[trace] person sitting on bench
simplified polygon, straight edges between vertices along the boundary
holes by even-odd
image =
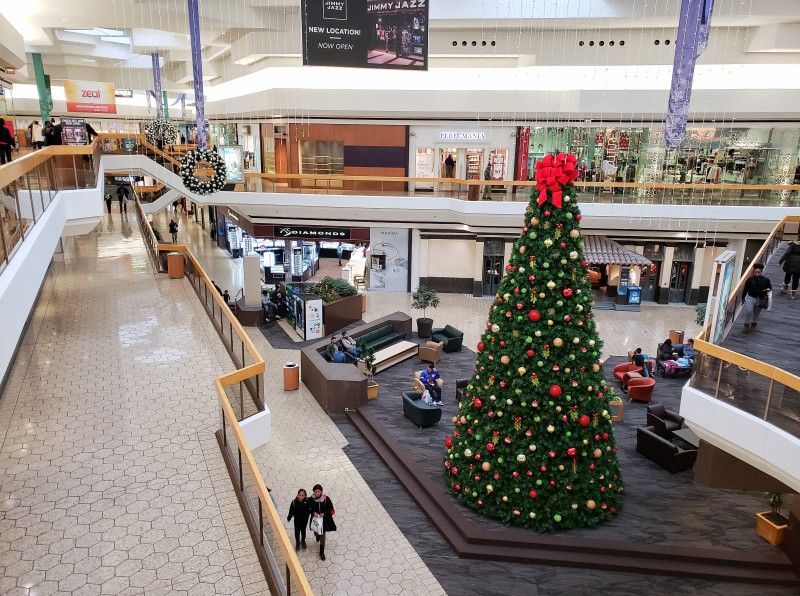
[[[340,342],[344,350],[356,358],[360,358],[360,349],[353,338],[347,335],[346,331],[342,331]]]
[[[332,336],[330,343],[326,348],[325,353],[330,358],[331,362],[338,363],[345,363],[347,359],[344,352],[340,351],[337,344],[337,340],[336,336]]]

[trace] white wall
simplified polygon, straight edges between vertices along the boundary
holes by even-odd
[[[475,252],[477,244],[474,240],[462,240],[428,239],[427,261],[427,277],[463,278],[470,279],[474,278],[473,268],[475,260]]]

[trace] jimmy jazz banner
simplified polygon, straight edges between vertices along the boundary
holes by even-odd
[[[305,65],[321,66],[365,67],[428,70],[428,0],[302,0],[303,58]]]

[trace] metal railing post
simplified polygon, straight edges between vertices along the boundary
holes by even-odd
[[[767,399],[765,406],[765,410],[763,418],[765,421],[768,419],[768,415],[773,391],[774,383],[774,379],[770,379],[770,383],[768,392]]]
[[[715,396],[714,394],[715,399],[718,399],[719,392],[721,380],[721,378],[724,366],[724,361],[720,359],[717,360],[720,362],[720,366],[715,390]]]

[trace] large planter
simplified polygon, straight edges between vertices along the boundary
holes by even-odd
[[[430,338],[432,333],[433,320],[429,318],[419,318],[416,320],[417,324],[418,336],[421,338]]]
[[[362,316],[363,298],[359,295],[352,295],[324,304],[323,305],[323,318],[325,335],[333,334],[359,320],[361,320]]]
[[[788,520],[783,516],[779,514],[773,514],[769,512],[757,513],[757,534],[769,542],[773,546],[779,546],[783,543],[785,530],[788,526]],[[779,517],[782,522],[776,523],[769,518]]]
[[[373,381],[371,385],[368,382],[367,389],[367,396],[369,400],[378,398],[379,384]]]

